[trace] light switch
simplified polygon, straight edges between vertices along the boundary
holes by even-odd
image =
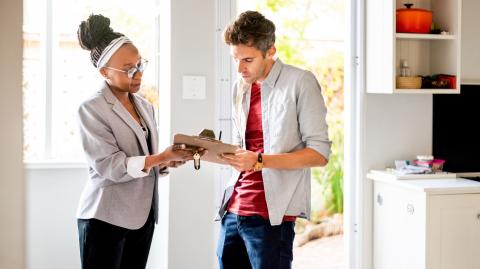
[[[206,77],[204,76],[183,76],[183,99],[205,99],[206,91]]]

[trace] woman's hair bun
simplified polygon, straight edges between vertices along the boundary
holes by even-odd
[[[82,21],[78,29],[77,34],[79,43],[82,48],[88,50],[92,50],[101,44],[104,38],[111,36],[114,33],[112,28],[110,26],[110,19],[102,15],[97,15],[91,14],[86,21]]]

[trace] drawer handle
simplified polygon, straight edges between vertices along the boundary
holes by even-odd
[[[413,215],[415,210],[413,205],[411,204],[407,204],[407,208],[406,208],[408,213],[411,215]]]
[[[383,198],[381,194],[377,194],[377,202],[381,207],[383,204]]]

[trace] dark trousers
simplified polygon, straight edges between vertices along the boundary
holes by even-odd
[[[257,269],[290,269],[293,258],[292,247],[295,234],[294,231],[294,222],[284,222],[278,226],[271,226],[270,222],[259,216],[241,216],[231,213],[227,213],[222,220],[217,252],[220,269],[246,269],[250,268]]]
[[[154,229],[154,220],[153,211],[152,209],[144,226],[137,230],[131,230],[113,225],[96,219],[77,219],[78,226],[81,262],[83,269],[145,269],[153,235]]]

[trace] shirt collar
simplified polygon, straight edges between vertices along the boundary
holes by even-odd
[[[275,85],[277,81],[280,74],[282,68],[284,64],[282,63],[280,59],[277,58],[274,63],[269,73],[266,78],[263,82],[262,84],[266,83],[269,87],[273,88]]]

